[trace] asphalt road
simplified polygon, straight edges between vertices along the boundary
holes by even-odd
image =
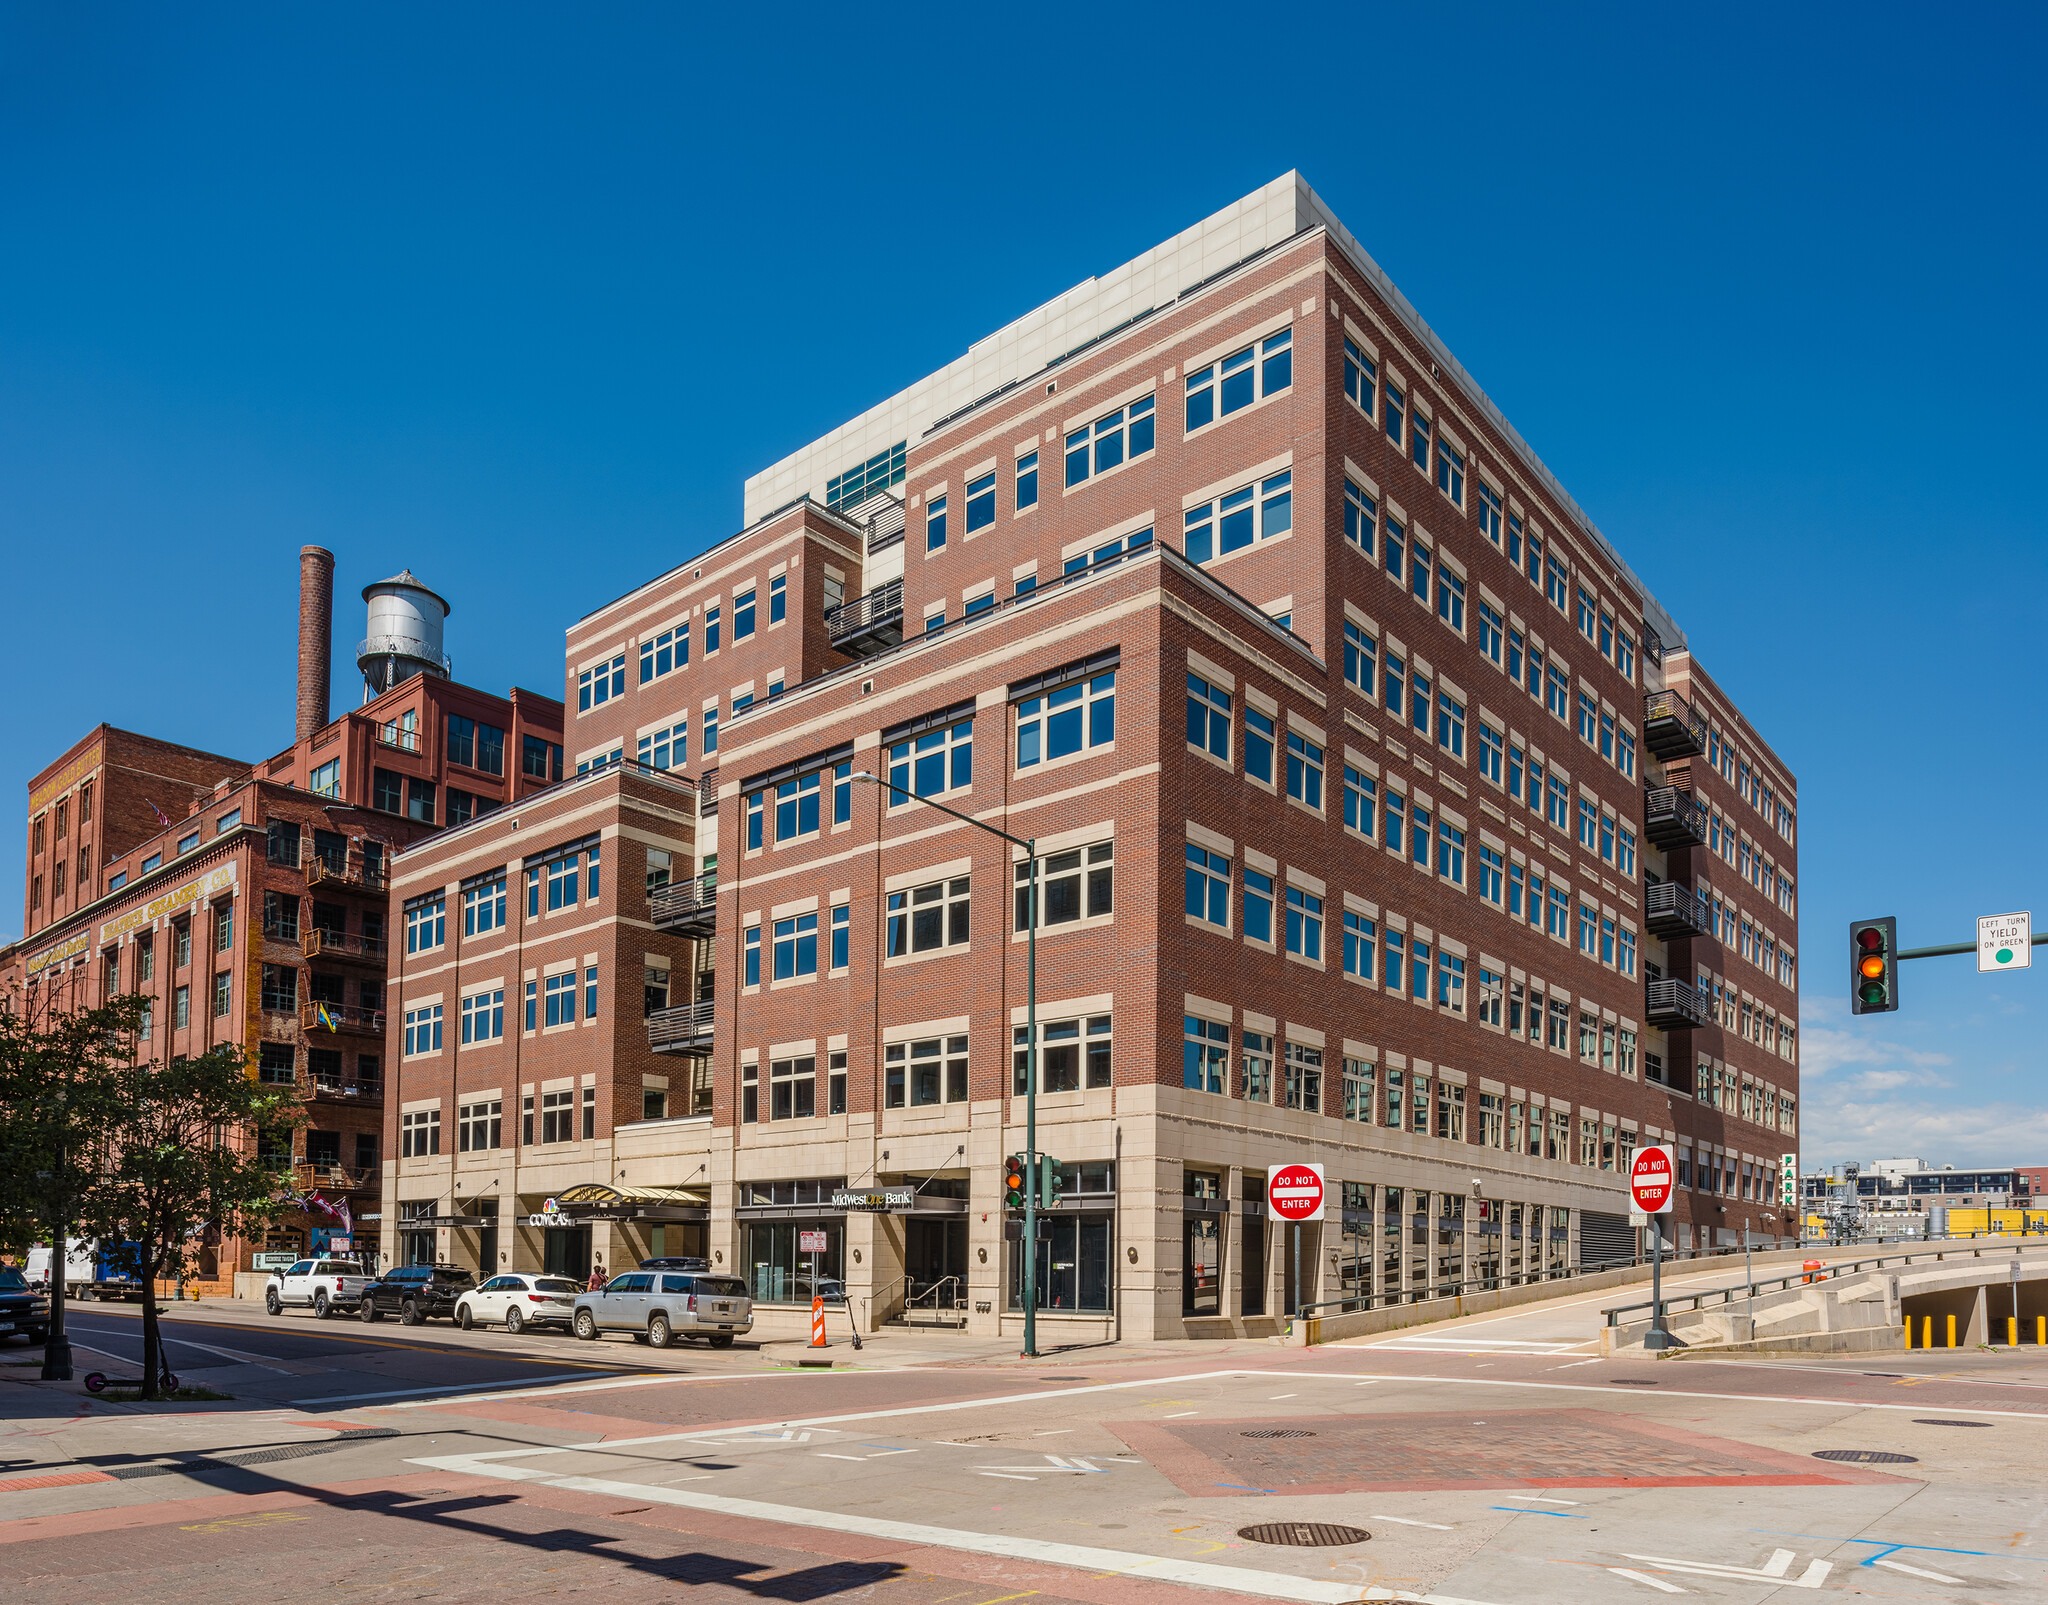
[[[346,1599],[603,1592],[620,1605],[692,1591],[804,1601],[853,1596],[906,1605],[988,1605],[1021,1600],[1156,1605],[1206,1594],[1323,1605],[1401,1596],[1480,1605],[1593,1605],[1674,1595],[1743,1602],[1831,1593],[1920,1602],[2048,1599],[2048,1483],[2038,1451],[2048,1425],[2048,1368],[2040,1351],[1927,1353],[1790,1362],[1605,1360],[1585,1351],[1604,1299],[1570,1299],[1433,1333],[1456,1341],[1420,1348],[1406,1339],[1303,1351],[1263,1343],[1110,1350],[1031,1363],[929,1343],[907,1364],[801,1373],[746,1351],[657,1354],[625,1343],[509,1345],[503,1336],[241,1319],[177,1323],[176,1340],[252,1356],[321,1391],[295,1407],[251,1399],[175,1413],[78,1412],[74,1394],[0,1385],[0,1566],[11,1600],[70,1605],[184,1594],[252,1601],[310,1589]],[[133,1317],[91,1310],[92,1342],[134,1343]],[[1330,1545],[1261,1542],[1305,1529]]]

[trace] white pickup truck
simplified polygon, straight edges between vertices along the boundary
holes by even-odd
[[[275,1317],[288,1307],[310,1307],[317,1318],[325,1319],[338,1310],[355,1310],[360,1303],[364,1287],[373,1279],[357,1261],[332,1259],[306,1259],[271,1274],[263,1298],[268,1313]]]

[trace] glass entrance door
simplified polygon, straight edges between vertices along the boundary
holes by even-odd
[[[580,1283],[588,1281],[592,1266],[591,1229],[587,1226],[571,1227],[549,1227],[544,1229],[544,1269],[547,1274],[572,1278]]]

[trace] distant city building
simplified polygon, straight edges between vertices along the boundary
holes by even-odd
[[[201,1278],[219,1281],[336,1245],[375,1256],[384,1151],[391,866],[395,853],[424,837],[492,812],[562,777],[561,704],[521,689],[504,698],[457,684],[387,635],[365,659],[366,678],[388,680],[395,661],[408,675],[330,721],[327,683],[332,557],[318,547],[302,552],[298,739],[256,765],[101,726],[30,781],[28,938],[0,952],[0,981],[29,1006],[92,1005],[121,992],[150,1000],[137,1057],[167,1060],[233,1044],[264,1083],[297,1089],[308,1123],[277,1156],[310,1206],[259,1243],[230,1241],[206,1252]],[[368,588],[383,598],[400,591],[444,616],[447,607],[406,574]]]

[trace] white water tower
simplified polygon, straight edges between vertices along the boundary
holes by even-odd
[[[368,606],[367,637],[359,644],[357,660],[365,679],[364,703],[420,673],[452,679],[452,664],[443,649],[444,622],[452,609],[446,600],[417,581],[408,569],[393,577],[365,587],[362,594]]]

